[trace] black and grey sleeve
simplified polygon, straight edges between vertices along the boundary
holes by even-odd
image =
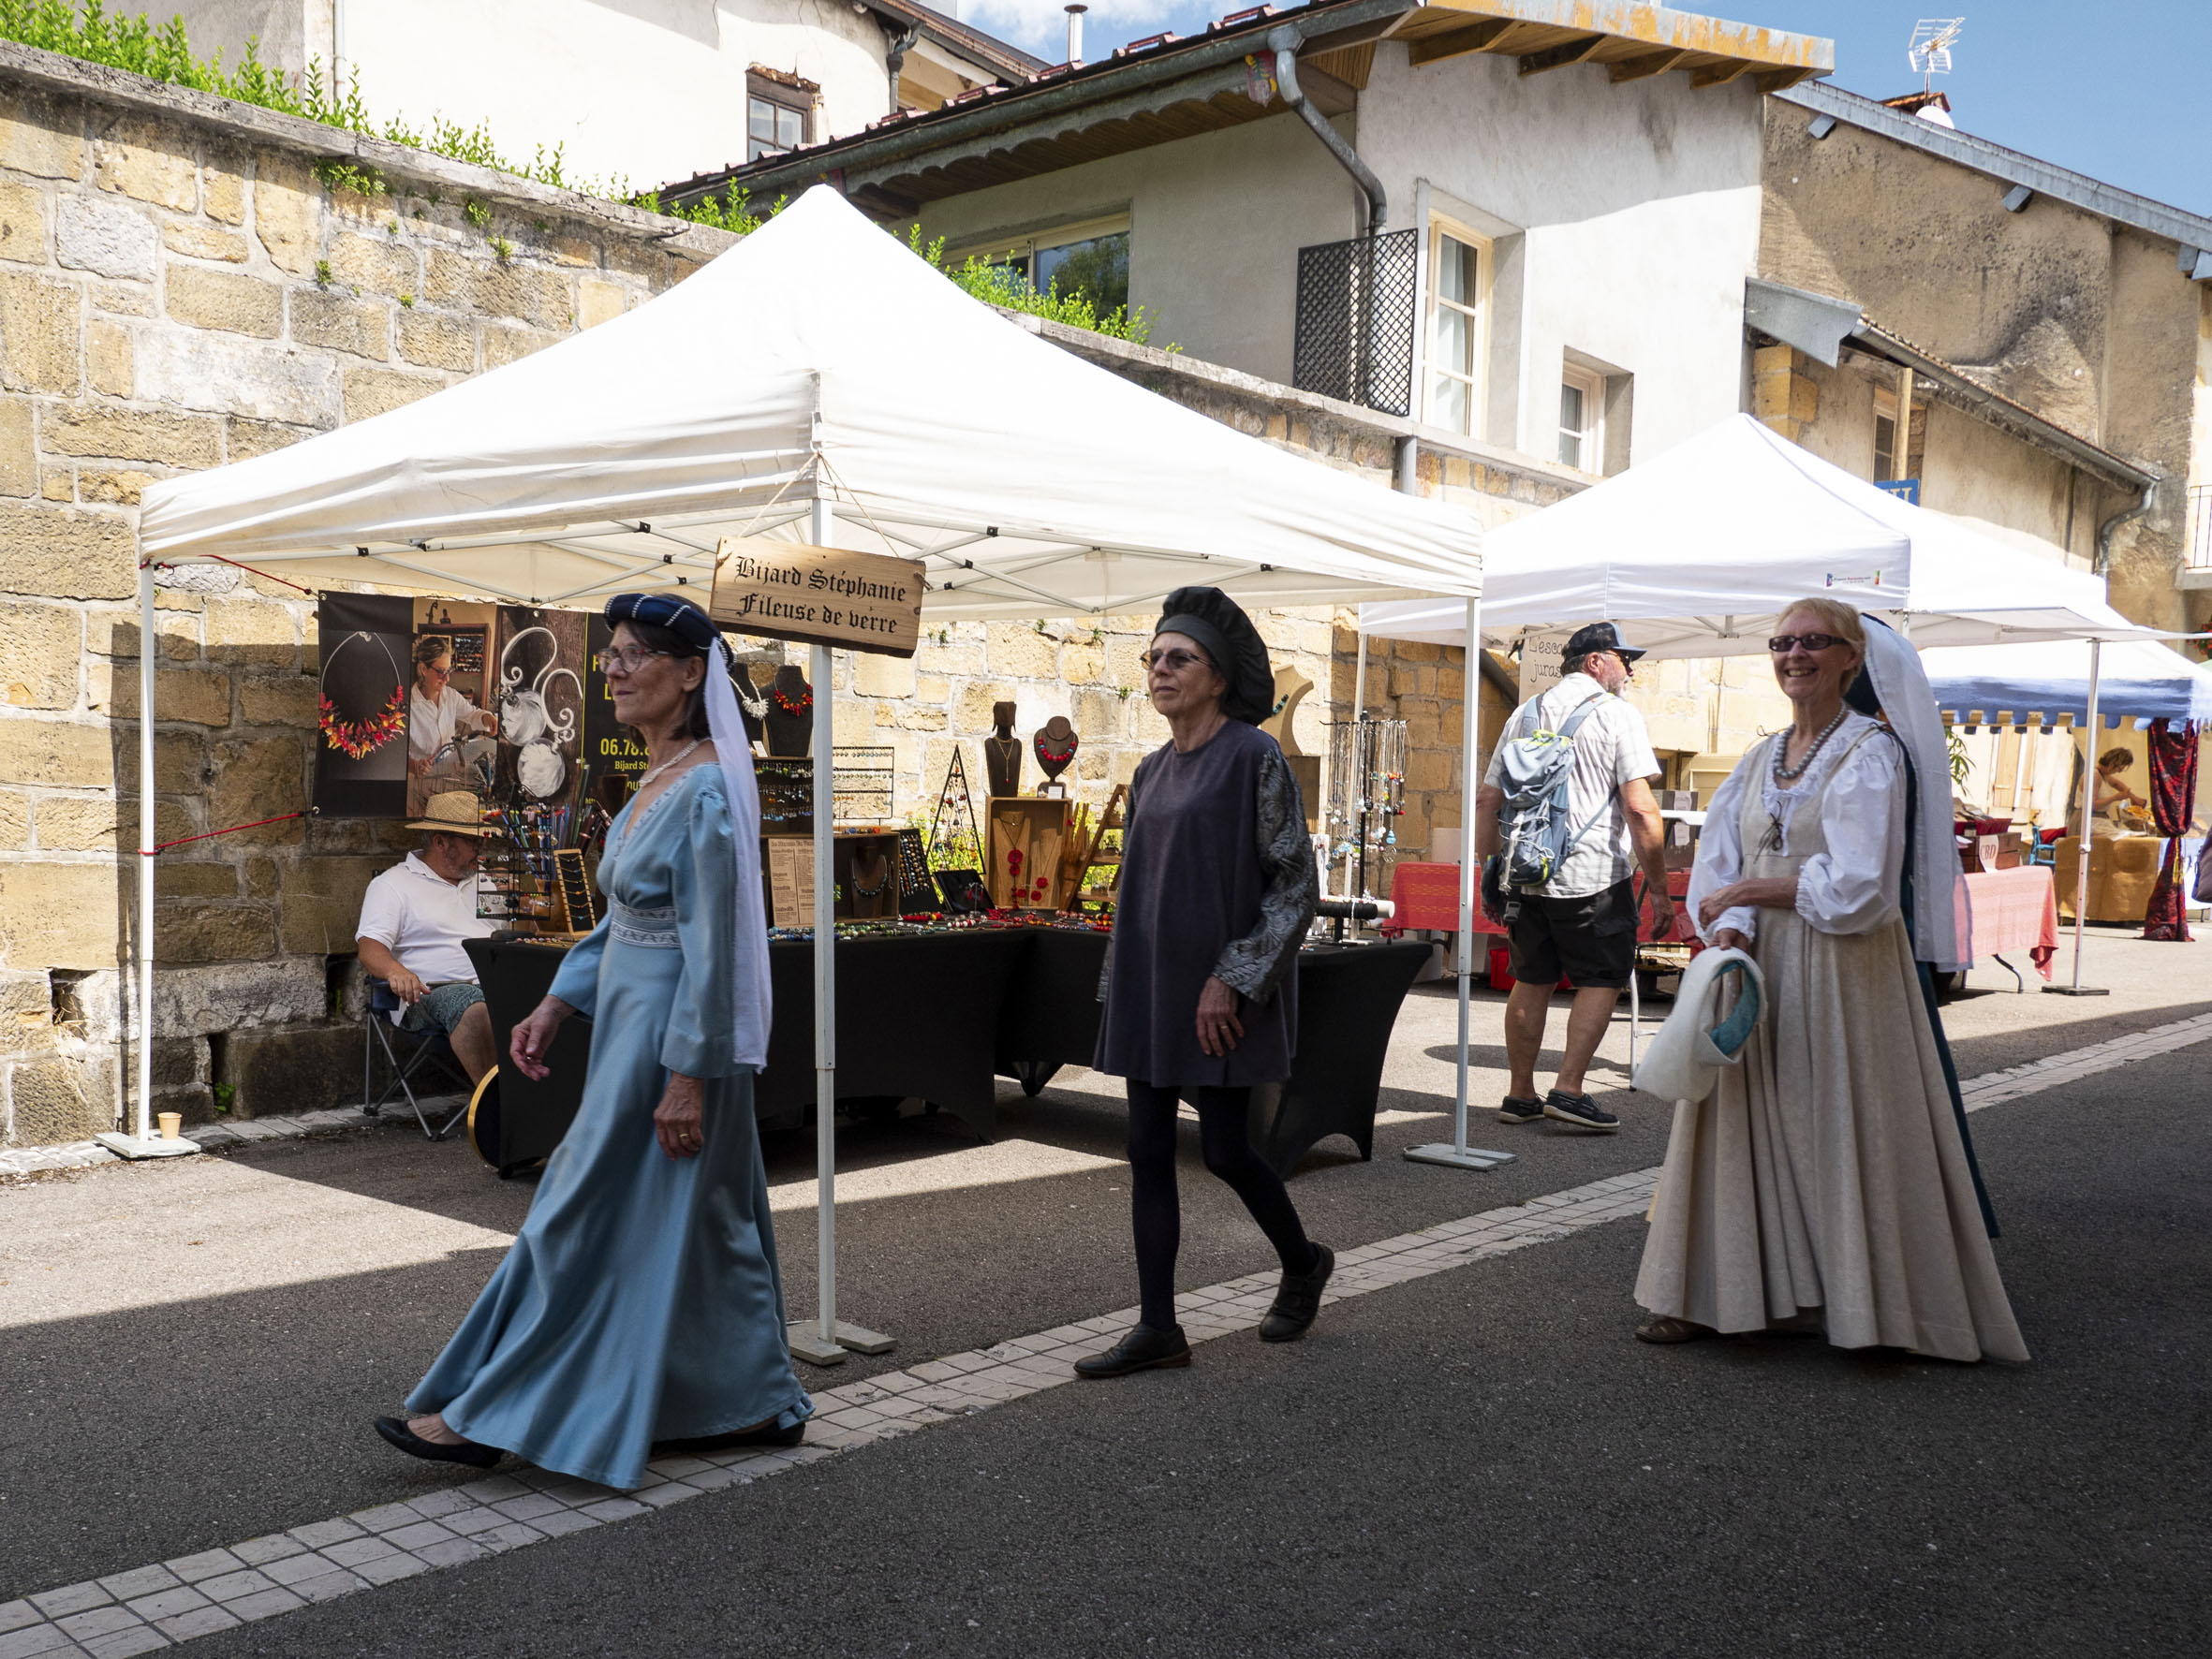
[[[1279,752],[1271,749],[1261,765],[1257,791],[1255,849],[1263,876],[1260,923],[1250,934],[1229,944],[1215,965],[1214,976],[1257,1005],[1268,1003],[1284,974],[1290,970],[1316,914],[1319,895],[1318,874],[1297,782]]]

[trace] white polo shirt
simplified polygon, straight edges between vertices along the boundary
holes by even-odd
[[[461,943],[464,939],[486,937],[495,925],[476,916],[478,878],[473,873],[457,883],[445,881],[416,853],[410,853],[403,863],[373,878],[364,895],[357,937],[377,941],[391,950],[402,965],[430,986],[454,981],[476,982],[477,974]]]

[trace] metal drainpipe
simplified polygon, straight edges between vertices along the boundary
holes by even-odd
[[[2117,529],[2146,515],[2155,505],[2160,479],[2154,477],[2136,507],[2117,513],[2103,521],[2097,533],[2094,571],[2101,576],[2109,574],[2112,536]]]
[[[1379,234],[1387,220],[1386,196],[1382,183],[1330,124],[1327,118],[1312,106],[1297,81],[1295,55],[1305,39],[1298,29],[1285,24],[1271,31],[1266,40],[1275,56],[1275,77],[1285,104],[1304,120],[1354,180],[1364,196],[1368,207],[1367,233]]]
[[[899,95],[904,58],[920,38],[922,25],[916,24],[893,42],[887,53],[887,67],[889,74],[889,113],[895,115],[900,110]]]

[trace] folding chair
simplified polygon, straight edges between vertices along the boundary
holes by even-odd
[[[447,1034],[434,1030],[427,1033],[403,1032],[390,1018],[405,1006],[385,980],[372,977],[368,980],[371,995],[365,1019],[363,1112],[375,1118],[394,1091],[402,1092],[428,1139],[442,1141],[466,1115],[472,1084],[454,1055]],[[425,1066],[442,1068],[460,1087],[464,1102],[442,1124],[434,1129],[413,1085],[416,1080],[428,1081]],[[379,1050],[389,1077],[380,1092],[376,1090],[375,1079]],[[404,1035],[412,1046],[404,1060],[392,1038]]]

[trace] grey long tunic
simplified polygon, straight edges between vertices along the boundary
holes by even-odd
[[[1243,1086],[1290,1078],[1296,1026],[1296,954],[1318,903],[1318,881],[1297,785],[1274,738],[1233,719],[1204,743],[1185,754],[1169,744],[1143,758],[1132,779],[1114,926],[1101,985],[1103,1010],[1094,1068],[1165,1087]],[[1215,976],[1239,992],[1243,1039],[1223,1056],[1207,1056],[1198,1042],[1194,1016],[1207,977]]]

